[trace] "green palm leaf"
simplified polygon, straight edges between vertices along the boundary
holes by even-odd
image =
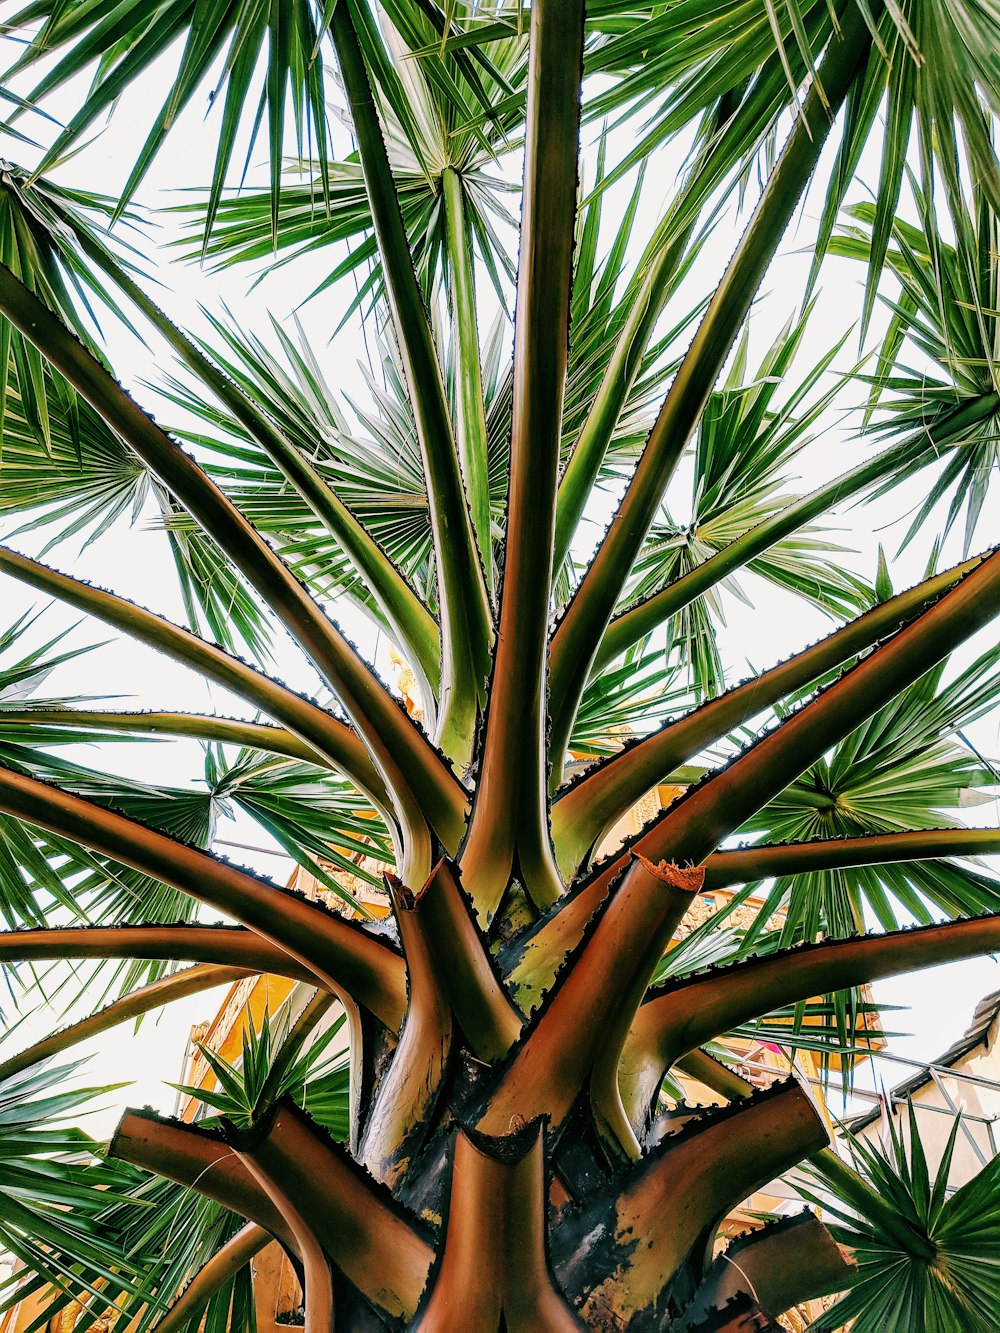
[[[26,398],[46,406],[47,440],[39,437],[21,392],[19,375],[13,370],[6,385],[6,413],[2,432],[3,450],[0,454],[0,514],[26,519],[11,535],[34,531],[42,522],[53,526],[43,554],[64,541],[80,537],[84,547],[102,536],[121,519],[135,520],[151,503],[166,517],[177,512],[176,504],[131,450],[87,403],[61,396],[57,376],[45,367],[41,377],[41,397],[31,388]],[[189,624],[231,649],[244,648],[257,660],[267,659],[271,635],[264,614],[213,540],[195,527],[168,539]]]
[[[904,547],[928,519],[934,507],[950,496],[943,532],[947,533],[965,510],[965,550],[970,550],[983,508],[990,478],[1000,464],[1000,356],[997,349],[1000,314],[1000,254],[997,212],[982,189],[975,190],[971,203],[952,208],[953,244],[943,237],[933,195],[916,189],[920,226],[896,218],[893,222],[885,264],[899,285],[898,295],[888,302],[891,318],[871,383],[868,414],[883,409],[875,429],[898,444],[906,470],[936,462],[941,446],[953,445],[903,539]],[[846,227],[833,244],[834,252],[870,263],[877,219],[872,205],[859,205],[850,211],[857,225]],[[884,494],[896,481],[893,473],[874,494]],[[915,365],[902,360],[916,355]]]
[[[840,344],[796,380],[792,393],[781,392],[806,326],[807,315],[794,326],[785,327],[754,371],[748,368],[748,332],[744,336],[724,384],[715,390],[707,405],[694,446],[694,464],[689,522],[681,524],[664,507],[662,520],[654,524],[626,593],[627,604],[648,597],[698,566],[791,503],[784,478],[789,465],[812,441],[811,431],[836,395],[837,386],[813,396],[812,392],[831,364]],[[851,616],[867,603],[870,593],[864,581],[829,560],[838,549],[808,526],[746,563],[745,569],[810,601],[831,616]],[[690,604],[667,625],[667,646],[690,664],[693,683],[707,695],[718,694],[726,686],[716,634],[725,617],[720,593],[724,590],[746,602],[750,600],[737,578],[730,577]]]
[[[210,747],[206,756],[206,778],[214,800],[224,812],[230,801],[273,837],[301,865],[308,870],[335,895],[355,907],[355,899],[320,861],[327,863],[348,874],[377,885],[382,883],[359,863],[365,856],[390,866],[394,857],[389,833],[377,812],[349,785],[312,766],[244,750],[229,763],[219,747]]]
[[[941,173],[952,213],[961,214],[963,166],[982,184],[995,209],[1000,203],[1000,168],[986,126],[988,114],[997,110],[993,55],[1000,32],[1000,12],[979,0],[908,0],[879,9],[857,1],[871,29],[872,49],[862,62],[849,98],[836,162],[823,206],[819,251],[824,251],[848,187],[857,172],[867,143],[882,132],[881,115],[886,116],[875,208],[875,236],[867,287],[866,316],[871,310],[913,139],[919,135],[925,189],[930,187],[934,164]],[[603,35],[590,46],[588,70],[617,75],[611,88],[593,101],[595,114],[637,114],[644,117],[642,138],[619,170],[641,159],[683,127],[695,125],[719,96],[736,95],[738,108],[722,137],[721,154],[731,139],[739,144],[741,155],[732,154],[727,165],[743,164],[757,146],[771,146],[781,115],[796,106],[802,85],[812,76],[819,54],[840,21],[825,3],[774,5],[737,0],[721,5],[703,0],[678,0],[648,9],[610,0],[588,10],[589,25]],[[956,121],[964,137],[965,163],[954,128]]]
[[[384,385],[369,377],[376,408],[352,410],[357,425],[352,425],[312,354],[275,324],[273,330],[281,351],[281,361],[261,339],[242,337],[231,324],[214,323],[227,352],[215,355],[226,371],[253,400],[265,408],[294,447],[307,452],[319,474],[429,601],[433,599],[430,522],[415,428],[397,359],[386,350],[383,360]],[[208,451],[208,471],[263,533],[267,533],[296,573],[325,597],[347,592],[378,618],[379,613],[367,589],[337,543],[240,424],[223,409],[208,403],[185,383],[174,381],[168,393],[175,404],[198,419],[199,426],[182,429],[178,434]],[[184,513],[173,511],[165,518],[170,532],[187,537],[199,530]]]
[[[998,650],[990,649],[952,680],[943,684],[943,666],[933,670],[857,729],[744,826],[743,832],[761,834],[766,842],[914,829],[955,825],[954,810],[974,799],[978,790],[995,784],[998,776],[961,740],[961,731],[988,708],[998,685]],[[762,909],[761,925],[781,903],[788,909],[781,933],[785,943],[826,933],[841,935],[864,930],[867,910],[888,930],[909,919],[931,921],[933,911],[971,916],[998,907],[1000,886],[991,878],[951,861],[863,868],[855,871],[827,871],[776,880]]]
[[[501,276],[513,278],[513,269],[495,228],[514,223],[503,201],[511,187],[493,170],[497,158],[516,144],[523,115],[527,45],[515,43],[503,46],[498,60],[477,71],[462,53],[426,47],[435,34],[428,19],[405,4],[387,5],[379,27],[359,11],[359,39],[375,78],[379,110],[415,267],[429,301],[439,280],[450,281],[448,227],[442,196],[444,171],[454,171],[461,182],[469,230],[488,272],[501,291]],[[266,271],[339,242],[350,242],[348,253],[316,287],[313,296],[338,282],[344,275],[363,270],[363,282],[352,308],[367,298],[382,300],[384,289],[369,203],[356,152],[342,161],[295,161],[289,170],[307,181],[282,184],[275,217],[271,192],[247,190],[180,207],[206,235],[200,252],[217,268],[236,262],[268,261]],[[480,127],[474,123],[484,108],[491,108],[503,91],[503,107]]]
[[[79,1263],[74,1264],[63,1294],[47,1292],[46,1268],[39,1267],[37,1276],[24,1282],[14,1293],[19,1300],[36,1292],[48,1296],[41,1314],[25,1333],[37,1333],[73,1299],[85,1305],[77,1326],[86,1328],[113,1302],[122,1313],[119,1317],[136,1321],[136,1328],[145,1332],[160,1320],[166,1308],[195,1274],[242,1227],[242,1219],[219,1204],[173,1182],[131,1169],[124,1173],[118,1202],[103,1205],[96,1220],[117,1262],[134,1275],[129,1285],[118,1281],[104,1288],[96,1299],[88,1299],[86,1271]],[[189,1327],[191,1333],[202,1327],[214,1333],[254,1333],[254,1305],[249,1266],[225,1281],[212,1298],[203,1318]],[[64,1260],[69,1267],[73,1250],[67,1249]],[[121,1171],[121,1166],[109,1160],[106,1166]]]
[[[96,1291],[95,1283],[110,1283],[110,1291],[134,1289],[130,1280],[135,1270],[99,1221],[111,1202],[118,1207],[130,1185],[132,1173],[115,1163],[99,1160],[97,1143],[70,1121],[108,1088],[66,1090],[65,1081],[80,1065],[51,1068],[37,1067],[0,1081],[0,1247],[17,1257],[35,1279],[0,1294],[0,1309],[7,1309],[29,1291],[45,1283],[55,1288],[55,1309],[66,1302],[58,1293]],[[13,1281],[23,1280],[23,1274],[16,1274]]]
[[[292,123],[300,155],[311,142],[324,151],[327,137],[326,72],[319,45],[327,23],[326,5],[299,0],[290,5],[277,0],[251,5],[214,0],[163,0],[155,5],[116,2],[63,4],[34,0],[12,17],[10,25],[41,24],[36,39],[28,44],[14,67],[15,74],[34,66],[44,54],[63,53],[34,86],[30,98],[37,103],[83,72],[90,70],[94,79],[85,104],[69,122],[45,156],[43,171],[65,154],[130,85],[138,81],[182,34],[185,40],[167,98],[157,112],[117,207],[119,213],[134,195],[179,113],[199,90],[207,91],[209,76],[222,60],[223,74],[215,95],[221,106],[220,136],[212,183],[213,210],[220,195],[240,137],[240,120],[245,108],[259,98],[261,113],[266,110],[273,200],[276,214],[288,103],[292,108]],[[244,152],[252,150],[261,124],[259,116]]]
[[[344,1015],[322,1029],[304,1050],[300,1049],[285,1008],[274,1018],[265,1010],[259,1031],[248,1024],[244,1029],[240,1060],[232,1063],[205,1045],[198,1047],[216,1079],[214,1088],[177,1086],[181,1092],[200,1101],[198,1120],[209,1127],[223,1117],[244,1130],[256,1124],[285,1096],[292,1098],[339,1141],[345,1141],[350,1130],[347,1112],[350,1077],[348,1054],[342,1049]]]
[[[60,316],[93,353],[101,355],[93,338],[97,327],[91,299],[110,304],[99,281],[81,257],[74,243],[75,235],[89,236],[100,247],[114,202],[100,196],[63,188],[50,182],[31,179],[21,168],[0,159],[0,262],[23,281],[35,295]],[[12,390],[17,399],[14,415],[47,452],[53,448],[53,411],[61,420],[55,430],[79,448],[79,398],[63,376],[47,367],[35,348],[5,319],[0,322],[0,443],[6,434],[8,403]]]
[[[920,1329],[930,1333],[987,1333],[995,1327],[999,1309],[996,1284],[997,1244],[1000,1239],[1000,1159],[994,1158],[973,1178],[950,1194],[947,1181],[960,1120],[956,1119],[935,1176],[930,1175],[913,1104],[909,1103],[907,1132],[890,1119],[888,1146],[848,1138],[848,1146],[858,1177],[915,1237],[910,1247],[902,1244],[898,1225],[888,1232],[881,1211],[865,1212],[863,1192],[843,1186],[843,1173],[829,1173],[818,1158],[814,1175],[834,1190],[835,1200],[823,1197],[823,1209],[837,1220],[831,1226],[838,1241],[850,1247],[858,1266],[853,1288],[813,1325],[819,1330],[836,1330],[849,1321],[856,1333],[877,1333],[892,1327]]]

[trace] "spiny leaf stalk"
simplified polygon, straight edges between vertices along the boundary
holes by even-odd
[[[0,950],[6,993],[0,1054],[0,1250],[15,1254],[13,1333],[69,1312],[143,1333],[239,1333],[297,1323],[310,1332],[760,1331],[798,1307],[819,1327],[890,1333],[893,1309],[914,1329],[992,1333],[1000,1303],[996,1163],[953,1190],[954,1134],[933,1179],[914,1123],[883,1149],[835,1134],[817,1088],[852,1065],[878,1021],[874,982],[1000,951],[1000,832],[964,822],[999,779],[980,728],[1000,701],[1000,559],[991,503],[1000,433],[1000,86],[997,14],[974,0],[795,0],[536,1],[483,8],[466,0],[271,0],[260,6],[189,0],[29,0],[0,27],[15,49],[0,95],[25,167],[0,164]],[[225,984],[227,1022],[197,1034],[173,1115],[129,1109],[106,1146],[65,1123],[88,1096],[47,1060]],[[180,255],[239,285],[237,311],[207,309],[206,334],[175,320],[169,280],[154,297],[138,195],[211,76],[218,141],[203,195],[185,195]],[[99,623],[114,637],[101,653],[159,652],[196,683],[180,707],[129,666],[131,701],[87,691],[91,659],[76,624],[49,634],[41,613]],[[158,108],[112,197],[56,182],[94,159],[90,127],[148,84]],[[854,365],[818,279],[863,264]],[[158,568],[87,577],[133,521],[167,560]],[[133,393],[111,351],[147,333],[177,361]],[[870,580],[828,532],[849,502],[873,572]],[[295,864],[281,883],[218,854],[226,846]],[[867,539],[906,516],[908,531],[895,558]],[[814,251],[806,295],[786,278],[800,243]],[[172,759],[199,752],[198,781],[171,785]],[[287,319],[286,265],[313,293]],[[367,352],[358,388],[342,349],[355,333]],[[764,588],[781,610],[731,613]],[[229,817],[253,826],[255,843],[219,836]],[[244,312],[264,301],[267,329],[248,332]],[[802,617],[816,611],[835,623],[817,637]],[[781,1210],[787,1191],[820,1209]],[[245,263],[266,266],[249,298]],[[87,73],[90,99],[66,113]]]

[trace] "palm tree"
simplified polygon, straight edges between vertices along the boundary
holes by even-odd
[[[995,466],[1000,412],[996,4],[982,0],[671,0],[657,4],[537,0],[534,6],[363,0],[31,0],[4,25],[20,44],[3,96],[24,149],[52,96],[85,96],[29,172],[6,164],[0,177],[0,505],[24,526],[98,539],[130,511],[159,514],[189,616],[185,627],[5,545],[0,571],[184,665],[247,703],[245,717],[125,711],[44,693],[47,670],[79,651],[59,642],[31,648],[23,620],[4,633],[0,701],[1,960],[119,960],[100,974],[110,1006],[4,1062],[11,1080],[82,1038],[236,975],[284,974],[312,996],[293,1028],[248,1047],[241,1071],[218,1068],[221,1092],[209,1127],[127,1112],[71,1228],[62,1215],[84,1187],[56,1135],[11,1149],[39,1167],[9,1187],[40,1200],[7,1223],[7,1242],[58,1288],[117,1298],[150,1327],[204,1264],[164,1327],[247,1326],[246,1262],[274,1236],[302,1276],[307,1333],[331,1329],[767,1329],[783,1308],[858,1277],[818,1221],[740,1243],[747,1284],[719,1287],[712,1244],[731,1206],[807,1159],[876,1204],[879,1191],[828,1151],[825,1123],[795,1078],[755,1092],[704,1050],[714,1039],[828,994],[828,1048],[851,1043],[860,985],[1000,946],[999,886],[967,859],[1000,849],[997,829],[960,826],[946,812],[997,775],[963,738],[998,696],[996,649],[946,679],[946,659],[1000,611],[1000,553],[969,556]],[[216,311],[208,338],[183,331],[153,301],[136,232],[115,233],[177,117],[211,78],[219,139],[208,195],[183,213],[202,234],[187,250],[216,266],[311,260],[320,290],[347,282],[375,346],[367,403],[347,411],[321,348],[279,326],[254,337]],[[810,295],[756,362],[743,330],[790,222],[807,195],[818,216],[810,290],[829,250],[865,264],[864,331],[887,295],[890,316],[874,361],[833,378],[840,344],[801,370]],[[845,571],[817,523],[841,502],[891,496],[922,485],[911,543],[947,501],[942,537],[965,510],[966,558],[897,594],[882,561],[873,588]],[[726,689],[719,598],[747,573],[823,608],[838,624],[823,640]],[[335,912],[213,855],[214,816],[221,801],[241,809],[339,896],[360,852],[385,868],[391,923]],[[131,84],[152,87],[172,59],[171,84],[118,198],[65,188],[48,176]],[[152,735],[202,740],[206,782],[196,791],[113,778],[60,754],[60,744]],[[103,305],[165,341],[180,365],[163,392],[179,428],[170,434],[117,382],[91,316]],[[863,462],[797,495],[787,471],[829,409],[866,389]],[[767,883],[755,924],[663,954],[705,891]],[[350,602],[391,640],[417,681],[405,709],[327,612]],[[308,1053],[337,1005],[350,1032],[349,1117],[329,1090],[310,1115]],[[708,234],[735,207],[748,212],[740,242],[694,313],[678,311]],[[646,178],[669,150],[685,159],[654,234],[634,243]],[[267,669],[270,635],[283,628],[329,694],[298,693]],[[604,134],[581,199],[581,124],[627,125],[630,149],[614,164]],[[652,788],[676,794],[626,845],[603,853],[609,831]],[[226,188],[265,124],[270,183],[260,192]],[[700,1113],[671,1105],[676,1073],[692,1073],[729,1103]],[[329,109],[339,75],[355,148],[335,161]],[[609,488],[621,498],[589,559],[580,527]],[[875,161],[874,201],[839,218],[858,171]],[[602,207],[636,173],[608,247]],[[494,333],[479,338],[490,283],[502,311]],[[508,363],[502,312],[514,276],[513,351]],[[519,224],[506,201],[523,150]],[[949,1268],[949,1282],[984,1281],[972,1261]],[[979,1287],[966,1327],[984,1327]],[[236,924],[205,924],[203,906]]]

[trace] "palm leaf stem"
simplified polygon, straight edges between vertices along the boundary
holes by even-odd
[[[807,1212],[782,1217],[759,1230],[739,1236],[715,1257],[685,1313],[691,1322],[724,1308],[727,1302],[740,1295],[754,1298],[762,1309],[783,1313],[792,1307],[842,1289],[854,1280],[856,1266],[815,1213]]]
[[[0,1062],[0,1081],[128,1021],[173,1001],[254,975],[250,969],[209,964],[200,964],[158,979],[79,1021],[42,1039],[28,1048]]]
[[[334,1299],[333,1276],[325,1251],[315,1231],[296,1206],[285,1183],[281,1160],[268,1165],[269,1154],[259,1152],[240,1152],[237,1148],[237,1155],[251,1176],[285,1219],[294,1237],[303,1273],[304,1319],[304,1333],[334,1333]],[[231,1127],[223,1120],[223,1131]]]
[[[230,915],[282,949],[310,969],[324,987],[345,990],[389,1026],[397,1026],[405,1009],[405,969],[399,956],[362,929],[308,901],[100,805],[5,768],[0,768],[0,810],[122,862]]]
[[[581,942],[588,927],[607,898],[613,884],[628,867],[629,861],[627,855],[620,855],[576,891],[570,893],[537,923],[536,928],[519,941],[513,958],[509,961],[504,974],[507,986],[515,1001],[526,1013],[552,985],[562,966]]]
[[[907,465],[908,455],[928,454],[927,461],[936,456],[935,449],[961,437],[964,431],[992,418],[1000,407],[1000,393],[990,392],[966,403],[913,440],[887,450],[783,508],[664,589],[616,616],[609,624],[595,658],[594,670],[600,669],[731,574],[798,529],[827,512],[831,508],[857,496]]]
[[[82,728],[111,733],[160,735],[191,738],[213,743],[237,745],[339,770],[331,761],[290,731],[273,725],[236,719],[178,712],[134,712],[90,711],[73,708],[28,707],[0,710],[0,735],[4,725],[19,723],[60,730]]]
[[[397,193],[350,4],[346,1],[334,9],[329,23],[347,95],[385,276],[386,292],[413,411],[423,463],[437,568],[443,661],[438,740],[447,753],[459,763],[468,763],[488,672],[492,627],[488,595],[465,492],[441,371],[413,264]]]
[[[545,757],[547,649],[557,482],[568,351],[580,117],[584,8],[582,0],[546,0],[532,9],[529,43],[528,93],[521,237],[515,321],[512,428],[504,560],[498,637],[469,834],[462,852],[462,880],[481,914],[491,918],[515,868],[536,908],[552,904],[563,888],[551,851],[547,825],[547,780]]]
[[[716,1037],[765,1014],[805,1001],[812,996],[850,988],[907,972],[991,953],[1000,948],[1000,914],[873,936],[799,946],[674,981],[649,991],[632,1024],[619,1065],[619,1085],[631,1123],[642,1124],[665,1074],[677,1060]]]
[[[218,398],[262,449],[358,568],[405,651],[435,693],[439,687],[440,648],[438,629],[433,617],[395,565],[308,459],[285,438],[279,429],[221,369],[183,332],[165,314],[105,248],[79,231],[76,236],[83,250],[139,308],[181,360]]]
[[[893,832],[861,837],[759,845],[714,853],[705,861],[705,889],[715,889],[774,877],[813,873],[819,871],[948,857],[1000,854],[1000,828],[953,828]]]
[[[794,1078],[774,1085],[722,1113],[696,1120],[678,1133],[664,1138],[628,1172],[608,1214],[607,1204],[600,1200],[589,1207],[586,1250],[599,1245],[606,1235],[643,1239],[614,1247],[602,1281],[593,1284],[580,1306],[588,1326],[627,1327],[630,1321],[656,1327],[657,1300],[699,1247],[703,1255],[705,1242],[737,1204],[829,1142],[827,1130],[812,1098]],[[670,1198],[684,1199],[684,1206],[668,1206]],[[597,1222],[603,1212],[604,1227]]]
[[[440,756],[336,627],[245,518],[193,460],[138,405],[63,324],[6,269],[0,265],[0,310],[26,335],[104,419],[127,442],[225,552],[268,605],[336,693],[366,743],[394,799],[395,812],[406,840],[419,858],[428,844],[427,818],[445,843],[456,841],[464,827],[464,793]]]
[[[656,866],[641,857],[635,857],[613,893],[595,929],[573,959],[549,1000],[525,1031],[476,1128],[490,1135],[505,1131],[514,1115],[549,1117],[556,1131],[588,1086],[598,1087],[612,1078],[631,1023],[654,970],[675,929],[692,905],[700,880],[667,865]],[[602,1138],[610,1138],[621,1126],[602,1114],[609,1108],[599,1101],[597,1119]],[[640,1148],[627,1125],[623,1125],[624,1145],[636,1157]]]
[[[648,838],[660,849],[653,853],[680,861],[700,862],[749,817],[762,808],[819,757],[886,702],[917,679],[1000,612],[1000,552],[992,553],[933,605],[820,694],[747,749],[727,767],[710,776],[673,805]],[[646,836],[642,838],[637,848],[648,856]]]
[[[574,536],[597,481],[621,413],[640,372],[648,343],[695,231],[698,210],[718,176],[709,147],[690,165],[680,192],[657,229],[657,233],[640,263],[641,279],[599,385],[559,483],[554,544],[554,567],[559,570],[567,556]],[[709,144],[714,144],[731,110],[730,98],[723,98],[713,116]]]
[[[543,1329],[547,1333],[575,1333],[581,1325],[554,1279],[547,1257],[546,1213],[545,1126],[536,1119],[522,1128],[512,1127],[499,1136],[489,1136],[459,1128],[456,1137],[442,1250],[418,1327],[440,1333],[457,1333],[466,1328],[501,1328],[517,1333]],[[490,1275],[484,1282],[480,1258],[485,1252],[491,1255]],[[484,1197],[491,1201],[488,1210],[479,1205]]]
[[[45,928],[0,932],[0,963],[16,964],[23,961],[79,958],[190,961],[287,976],[295,980],[316,983],[315,973],[278,946],[245,928],[178,923],[169,925]]]
[[[694,228],[692,224],[654,257],[644,275],[571,455],[559,483],[553,563],[558,570],[568,554],[574,535],[592,494],[625,402],[642,366],[644,353],[667,294],[667,289],[677,272]]]
[[[416,900],[398,880],[387,880],[406,964],[408,1007],[395,1058],[380,1082],[363,1130],[358,1160],[390,1189],[400,1181],[415,1146],[421,1142],[441,1095],[456,1043],[456,1022],[430,947],[430,936],[416,908]]]
[[[442,992],[469,1048],[477,1059],[492,1063],[504,1057],[519,1036],[523,1020],[512,1004],[497,973],[495,961],[479,929],[452,864],[441,861],[421,890],[412,896],[412,907],[407,909],[423,937]]]
[[[131,1110],[125,1113],[108,1147],[109,1156],[191,1188],[263,1227],[294,1254],[296,1243],[290,1227],[230,1148],[215,1133],[180,1121],[161,1118],[152,1112]]]
[[[341,1147],[311,1125],[304,1114],[290,1102],[283,1101],[270,1124],[246,1135],[236,1132],[229,1136],[242,1155],[251,1157],[271,1179],[282,1181],[282,1191],[295,1200],[296,1211],[327,1257],[343,1272],[344,1276],[378,1308],[395,1320],[413,1316],[431,1266],[433,1251],[392,1198]]]
[[[978,558],[957,565],[880,604],[811,647],[706,704],[597,765],[555,801],[552,813],[553,837],[560,866],[570,873],[578,868],[592,847],[600,842],[601,835],[645,793],[664,777],[750,718],[896,631],[950,588],[979,563]]]
[[[818,161],[836,116],[870,47],[871,35],[859,7],[852,4],[845,10],[794,127],[771,174],[742,239],[712,299],[666,397],[620,505],[552,640],[550,686],[553,710],[550,752],[559,771],[582,694],[601,640],[669,482],[674,473],[763,278]]]
[[[730,1066],[715,1058],[700,1048],[696,1048],[674,1062],[678,1070],[728,1100],[739,1100],[753,1095],[754,1085],[740,1075]]]
[[[458,410],[457,435],[464,480],[481,561],[489,586],[493,585],[493,553],[490,506],[487,426],[486,422],[477,314],[472,244],[468,231],[462,178],[452,166],[446,166],[441,175],[441,188],[445,206],[450,267],[452,312],[455,346],[458,357]]]
[[[0,571],[22,582],[102,620],[206,677],[219,683],[284,724],[296,736],[300,736],[316,760],[330,761],[392,818],[393,802],[360,737],[348,726],[314,704],[219,647],[122,598],[57,571],[6,548],[0,546]]]

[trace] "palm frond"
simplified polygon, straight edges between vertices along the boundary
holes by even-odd
[[[0,262],[23,281],[40,300],[59,315],[95,355],[101,356],[94,337],[98,329],[94,304],[110,308],[112,304],[92,268],[83,261],[74,240],[85,235],[99,247],[105,244],[107,224],[114,202],[102,196],[64,189],[50,182],[32,178],[20,168],[0,159]],[[6,433],[8,402],[12,388],[17,399],[15,415],[48,452],[52,447],[51,408],[60,416],[62,432],[75,446],[79,443],[78,415],[82,406],[77,394],[62,375],[49,369],[37,350],[4,318],[0,322],[0,442]]]
[[[314,875],[331,893],[355,906],[353,896],[334,876],[333,869],[376,885],[381,882],[360,864],[367,857],[391,867],[393,860],[391,837],[378,813],[350,785],[312,766],[243,749],[230,763],[220,747],[210,746],[206,753],[206,782],[222,813],[230,803],[248,815],[305,869]]]
[[[626,604],[646,598],[700,565],[791,503],[786,481],[788,467],[813,441],[812,431],[837,394],[839,385],[814,393],[843,343],[839,343],[797,379],[791,393],[782,391],[806,327],[808,315],[782,330],[755,369],[748,368],[748,330],[743,337],[726,380],[710,397],[694,445],[690,519],[679,523],[664,507],[662,519],[653,526],[626,592]],[[850,617],[866,605],[871,592],[862,579],[829,558],[840,549],[809,526],[746,563],[745,570],[808,600],[831,616]],[[709,696],[726,687],[717,641],[717,626],[725,621],[721,595],[724,591],[749,603],[750,597],[737,578],[731,576],[690,604],[667,625],[667,644],[689,663],[694,685]]]
[[[287,1058],[284,1051],[294,1028],[290,1028],[287,1008],[273,1018],[266,1010],[258,1030],[250,1024],[244,1026],[241,1057],[233,1063],[205,1045],[198,1047],[216,1081],[214,1087],[175,1085],[185,1094],[200,1102],[198,1121],[209,1126],[223,1117],[243,1130],[257,1124],[285,1095],[291,1098],[341,1142],[349,1135],[348,1104],[350,1075],[348,1055],[343,1048],[343,1015],[330,1024],[302,1050],[293,1050]]]
[[[499,63],[487,62],[486,71],[477,71],[463,54],[426,46],[435,34],[426,17],[405,4],[386,5],[379,25],[359,12],[359,39],[374,77],[380,114],[415,267],[429,301],[438,282],[449,280],[446,214],[442,198],[442,174],[447,168],[457,173],[463,187],[471,234],[483,263],[499,289],[514,271],[495,228],[514,224],[503,198],[511,188],[496,170],[497,159],[517,145],[524,108],[526,44],[504,46]],[[235,262],[266,262],[266,272],[339,243],[347,243],[347,253],[313,290],[314,297],[352,272],[362,279],[355,305],[383,300],[384,286],[369,204],[356,152],[339,161],[292,161],[278,198],[276,215],[271,191],[244,190],[179,207],[205,237],[197,252],[219,268]],[[476,117],[495,104],[502,89],[502,108],[479,125]]]
[[[964,550],[969,551],[981,516],[991,475],[1000,467],[1000,234],[995,207],[978,187],[970,201],[952,209],[953,243],[945,241],[933,195],[915,187],[920,219],[918,226],[896,217],[892,224],[885,264],[900,289],[888,302],[891,318],[870,383],[868,415],[881,408],[875,430],[895,443],[905,470],[935,463],[943,453],[945,457],[902,542],[904,547],[926,523],[938,503],[949,500],[943,530],[946,535],[964,511]],[[850,210],[854,221],[832,244],[835,252],[867,263],[871,262],[876,216],[872,205],[862,204]],[[889,475],[874,494],[882,495],[894,485],[898,474],[887,469]]]
[[[199,91],[209,93],[209,80],[222,63],[222,75],[212,97],[222,107],[219,140],[212,180],[212,209],[217,202],[238,148],[249,156],[255,146],[266,109],[273,207],[276,213],[288,104],[292,107],[292,126],[300,156],[314,144],[325,158],[328,133],[326,101],[329,73],[322,56],[321,40],[328,24],[324,5],[303,0],[290,6],[277,0],[258,6],[219,6],[200,0],[193,6],[183,0],[163,0],[153,7],[132,4],[123,11],[115,2],[70,6],[43,0],[33,0],[10,19],[11,27],[40,24],[13,67],[14,75],[34,67],[44,56],[58,55],[28,95],[37,104],[81,74],[90,70],[93,81],[86,101],[61,132],[41,163],[44,171],[74,147],[107,109],[183,36],[184,41],[166,99],[156,113],[115,211],[120,214],[136,192],[180,112]],[[261,106],[248,139],[241,136],[243,112],[256,101]]]
[[[56,1308],[65,1302],[70,1291],[94,1293],[108,1283],[112,1292],[134,1290],[135,1269],[100,1222],[110,1203],[119,1206],[131,1184],[131,1172],[100,1158],[98,1143],[72,1123],[97,1097],[111,1092],[111,1087],[66,1089],[66,1080],[80,1065],[53,1067],[36,1067],[0,1081],[0,1247],[19,1259],[24,1269],[14,1274],[0,1293],[0,1311],[17,1304],[27,1292],[41,1285],[52,1287]]]
[[[988,708],[998,686],[998,650],[990,649],[951,681],[943,683],[943,665],[930,672],[856,730],[759,813],[742,830],[775,841],[947,826],[956,823],[956,811],[980,788],[996,785],[996,774],[961,740],[960,731]],[[1000,906],[1000,886],[991,878],[957,862],[924,862],[913,864],[818,872],[776,880],[767,897],[762,920],[784,904],[786,914],[782,931],[783,942],[816,938],[818,932],[841,936],[865,929],[866,910],[886,929],[896,928],[902,920],[931,921],[933,910],[951,915],[977,914]]]
[[[827,1187],[820,1195],[812,1188],[807,1193],[836,1220],[830,1224],[838,1241],[850,1247],[858,1266],[852,1287],[814,1326],[831,1332],[848,1324],[858,1333],[876,1333],[892,1326],[941,1331],[957,1329],[986,1333],[995,1326],[997,1311],[995,1267],[997,1242],[1000,1237],[1000,1158],[994,1158],[976,1176],[952,1192],[948,1180],[961,1118],[956,1118],[936,1171],[932,1177],[912,1101],[908,1106],[905,1124],[888,1119],[889,1140],[886,1145],[849,1136],[846,1142],[862,1191],[844,1185],[842,1173],[828,1173],[820,1160],[810,1175]],[[881,1210],[864,1210],[866,1185],[896,1221],[890,1233]],[[913,1236],[912,1245],[903,1244],[899,1228],[906,1227]]]

